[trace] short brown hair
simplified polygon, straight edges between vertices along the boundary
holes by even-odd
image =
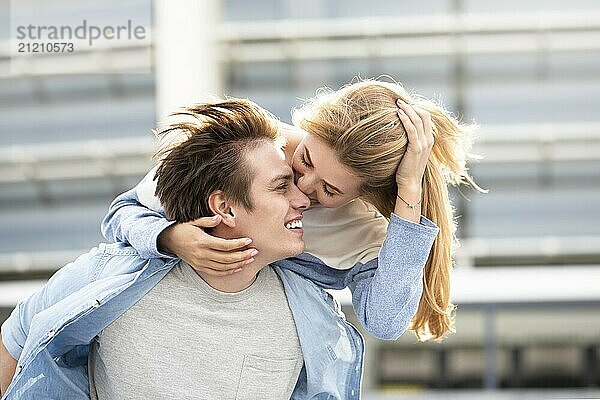
[[[250,188],[254,173],[246,158],[246,153],[265,141],[275,143],[281,139],[278,129],[277,120],[268,112],[249,100],[232,98],[220,102],[195,104],[173,114],[193,117],[194,122],[180,122],[172,124],[158,132],[160,138],[174,132],[185,134],[184,142],[161,149],[157,154],[160,161],[155,176],[157,183],[156,194],[164,207],[167,218],[179,222],[186,222],[199,218],[213,215],[208,204],[208,197],[213,191],[222,190],[229,200],[241,205],[249,211],[253,209]]]

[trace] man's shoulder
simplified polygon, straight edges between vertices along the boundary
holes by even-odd
[[[139,257],[138,252],[131,246],[127,244],[118,242],[116,243],[100,243],[97,248],[92,249],[92,252],[96,251],[95,252],[109,256],[113,255],[134,256]]]
[[[122,243],[102,243],[88,253],[91,257],[92,265],[87,266],[92,268],[92,280],[96,280],[103,277],[133,273],[141,270],[151,265],[153,269],[160,268],[169,263],[173,264],[175,259],[143,259],[132,246]]]
[[[292,283],[296,287],[300,287],[305,289],[309,287],[318,287],[308,276],[297,272],[302,271],[302,267],[298,264],[296,258],[300,256],[297,256],[291,259],[286,259],[277,261],[270,264],[275,272],[284,283]]]

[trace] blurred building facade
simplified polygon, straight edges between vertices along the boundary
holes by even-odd
[[[251,98],[289,123],[291,110],[324,85],[335,89],[359,76],[365,78],[389,75],[417,93],[439,100],[466,120],[474,120],[482,126],[475,152],[485,157],[470,169],[478,182],[491,191],[484,196],[468,190],[452,191],[460,226],[453,294],[457,307],[457,332],[442,343],[417,344],[409,332],[396,342],[368,341],[366,388],[598,388],[600,381],[600,9],[598,1],[513,1],[437,0],[428,2],[333,0],[255,0],[213,0],[195,3],[191,19],[183,24],[198,34],[181,40],[171,54],[188,50],[209,79],[190,82],[187,97],[204,99],[207,91],[217,94]],[[150,129],[176,99],[165,101],[177,70],[159,45],[178,40],[172,30],[156,29],[153,37],[134,48],[114,48],[72,56],[68,60],[72,73],[60,74],[50,56],[46,61],[23,62],[22,74],[9,73],[6,42],[0,50],[0,269],[0,320],[6,317],[23,291],[75,256],[103,240],[98,227],[112,198],[135,184],[150,167],[154,143]],[[69,7],[90,7],[91,12],[107,12],[106,2],[70,2],[52,9],[57,13],[69,13]],[[154,4],[155,18],[168,26],[177,15],[166,3]],[[131,1],[112,12],[130,13],[150,4],[146,1]],[[138,55],[154,52],[157,65],[139,66]],[[1,22],[9,19],[9,2],[3,1]],[[157,73],[136,73],[140,67],[154,67]]]

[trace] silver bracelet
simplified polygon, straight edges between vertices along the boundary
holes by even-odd
[[[409,203],[397,194],[397,197],[401,200],[406,204],[408,208],[412,209],[413,213],[413,217],[416,217],[416,206],[420,204],[422,200],[422,199],[417,202],[418,203],[412,204]]]

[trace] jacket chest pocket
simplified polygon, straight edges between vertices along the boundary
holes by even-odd
[[[236,396],[236,400],[277,399],[283,399],[289,397],[293,390],[296,384],[301,366],[302,359],[271,359],[250,355],[246,355],[244,359]]]
[[[58,365],[62,367],[77,367],[88,364],[87,363],[89,352],[89,345],[80,345],[75,347],[60,357],[55,359]]]

